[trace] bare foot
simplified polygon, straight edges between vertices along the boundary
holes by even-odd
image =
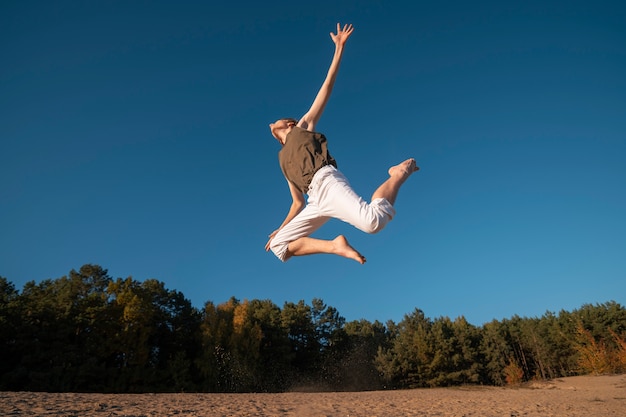
[[[414,172],[418,171],[419,167],[416,166],[416,162],[413,158],[409,158],[401,163],[388,169],[389,176],[396,177],[400,177],[404,180],[405,179]]]
[[[343,235],[339,235],[332,241],[333,245],[333,253],[347,258],[352,259],[360,263],[360,264],[364,264],[366,261],[365,257],[362,255],[351,246]]]

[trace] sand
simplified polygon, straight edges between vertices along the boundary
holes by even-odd
[[[570,416],[591,417],[626,416],[626,375],[609,376],[584,376],[564,378],[551,381],[529,383],[517,388],[491,387],[464,387],[389,391],[310,393],[297,392],[273,394],[98,394],[64,393],[0,392],[0,416],[89,416],[105,417],[122,416],[126,417],[153,416],[317,416],[345,417],[350,416],[428,416],[451,417],[474,416],[515,417],[530,416],[553,417]]]

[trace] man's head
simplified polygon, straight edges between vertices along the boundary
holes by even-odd
[[[282,118],[273,123],[269,125],[272,135],[282,144],[284,144],[284,140],[289,130],[293,127],[297,125],[298,121],[293,118]]]

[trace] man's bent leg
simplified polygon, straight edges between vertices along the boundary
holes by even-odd
[[[284,262],[290,258],[293,254],[288,249],[290,243],[301,238],[308,236],[318,229],[329,220],[329,217],[320,216],[317,209],[314,205],[307,205],[302,211],[287,224],[275,235],[270,244],[270,249],[280,260]]]
[[[324,240],[307,237],[303,237],[291,242],[288,246],[288,251],[289,256],[301,256],[317,254],[333,254],[357,261],[361,264],[365,264],[366,258],[362,255],[351,246],[343,235],[339,235],[334,240]]]

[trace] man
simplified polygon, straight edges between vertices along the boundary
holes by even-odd
[[[351,224],[367,233],[377,233],[395,216],[394,204],[400,187],[411,174],[419,169],[412,158],[388,169],[389,177],[373,194],[371,203],[366,202],[352,190],[347,180],[337,169],[337,164],[328,151],[326,137],[315,129],[331,94],[339,68],[345,44],[353,31],[353,25],[344,25],[343,30],[338,22],[337,33],[329,33],[335,45],[335,52],[326,77],[310,109],[299,120],[288,118],[280,119],[270,125],[271,134],[283,145],[279,155],[280,166],[286,178],[293,201],[285,219],[278,229],[271,233],[265,248],[267,252],[270,248],[283,263],[291,257],[323,253],[340,255],[363,264],[366,258],[350,245],[344,236],[340,235],[331,241],[308,237],[332,217]],[[308,197],[305,204],[305,193]]]

